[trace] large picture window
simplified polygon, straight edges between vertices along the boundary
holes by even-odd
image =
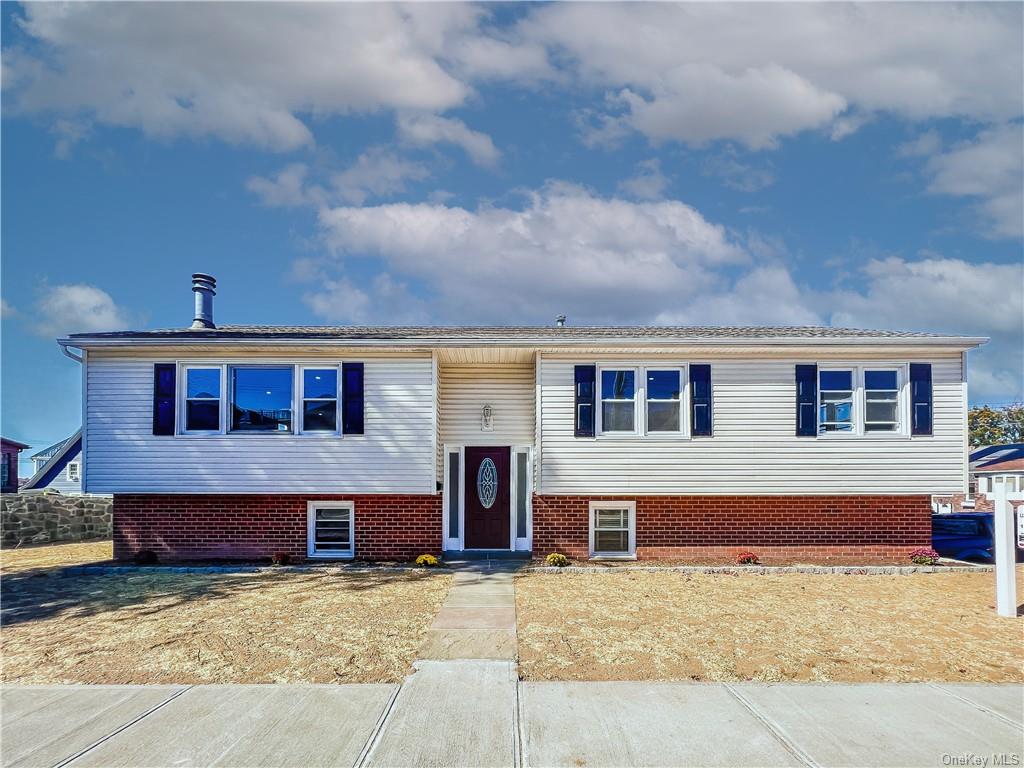
[[[636,369],[603,369],[600,374],[601,390],[601,432],[606,433],[636,433]]]
[[[231,394],[231,432],[292,432],[292,411],[293,367],[254,366],[250,367],[234,367],[230,368]]]
[[[301,431],[306,432],[337,432],[338,396],[338,368],[305,368],[302,372],[302,422]]]
[[[187,367],[185,371],[186,395],[184,432],[216,432],[220,430],[221,367]]]
[[[350,501],[307,502],[307,553],[308,557],[331,558],[352,558],[354,554],[354,504]]]

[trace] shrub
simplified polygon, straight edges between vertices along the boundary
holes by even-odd
[[[424,567],[436,567],[440,564],[438,558],[431,554],[422,554],[416,558],[415,562],[417,566]]]
[[[758,557],[754,552],[748,551],[742,551],[737,555],[736,562],[741,565],[756,565],[760,563]]]
[[[940,555],[933,549],[929,547],[924,547],[913,550],[910,554],[910,561],[915,564],[920,565],[934,565],[938,562]]]
[[[158,562],[158,556],[153,550],[140,550],[135,554],[134,559],[135,564],[144,566],[147,565],[156,565]]]
[[[272,564],[276,566],[285,566],[290,565],[292,561],[292,557],[290,553],[281,552],[277,552],[272,555],[271,560]]]
[[[563,554],[555,552],[556,553],[550,553],[545,559],[546,565],[560,568],[569,565],[569,559]]]

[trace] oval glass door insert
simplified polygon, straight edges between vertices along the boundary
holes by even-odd
[[[488,457],[483,459],[479,467],[477,477],[477,490],[479,502],[483,508],[488,509],[492,507],[496,500],[498,485],[497,469],[492,459]]]

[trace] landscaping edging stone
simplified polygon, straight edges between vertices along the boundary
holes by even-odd
[[[179,574],[254,574],[288,572],[370,573],[404,572],[415,571],[437,571],[444,572],[444,568],[424,568],[412,565],[406,566],[355,566],[331,565],[259,566],[255,565],[180,566],[94,565],[80,565],[54,569],[38,574],[59,577],[90,575],[120,575]]]
[[[995,566],[980,564],[979,565],[909,566],[618,566],[605,568],[586,566],[567,566],[563,567],[541,566],[530,566],[521,570],[525,573],[540,573],[607,574],[629,572],[742,575],[809,574],[880,575],[906,575],[924,573],[992,572]]]

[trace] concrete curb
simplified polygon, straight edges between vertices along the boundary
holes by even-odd
[[[976,572],[993,572],[994,566],[981,565],[924,566],[617,566],[604,568],[587,566],[568,566],[560,568],[547,566],[530,566],[522,569],[522,573],[533,573],[610,574],[628,572],[739,575],[816,574],[867,575],[898,575]]]

